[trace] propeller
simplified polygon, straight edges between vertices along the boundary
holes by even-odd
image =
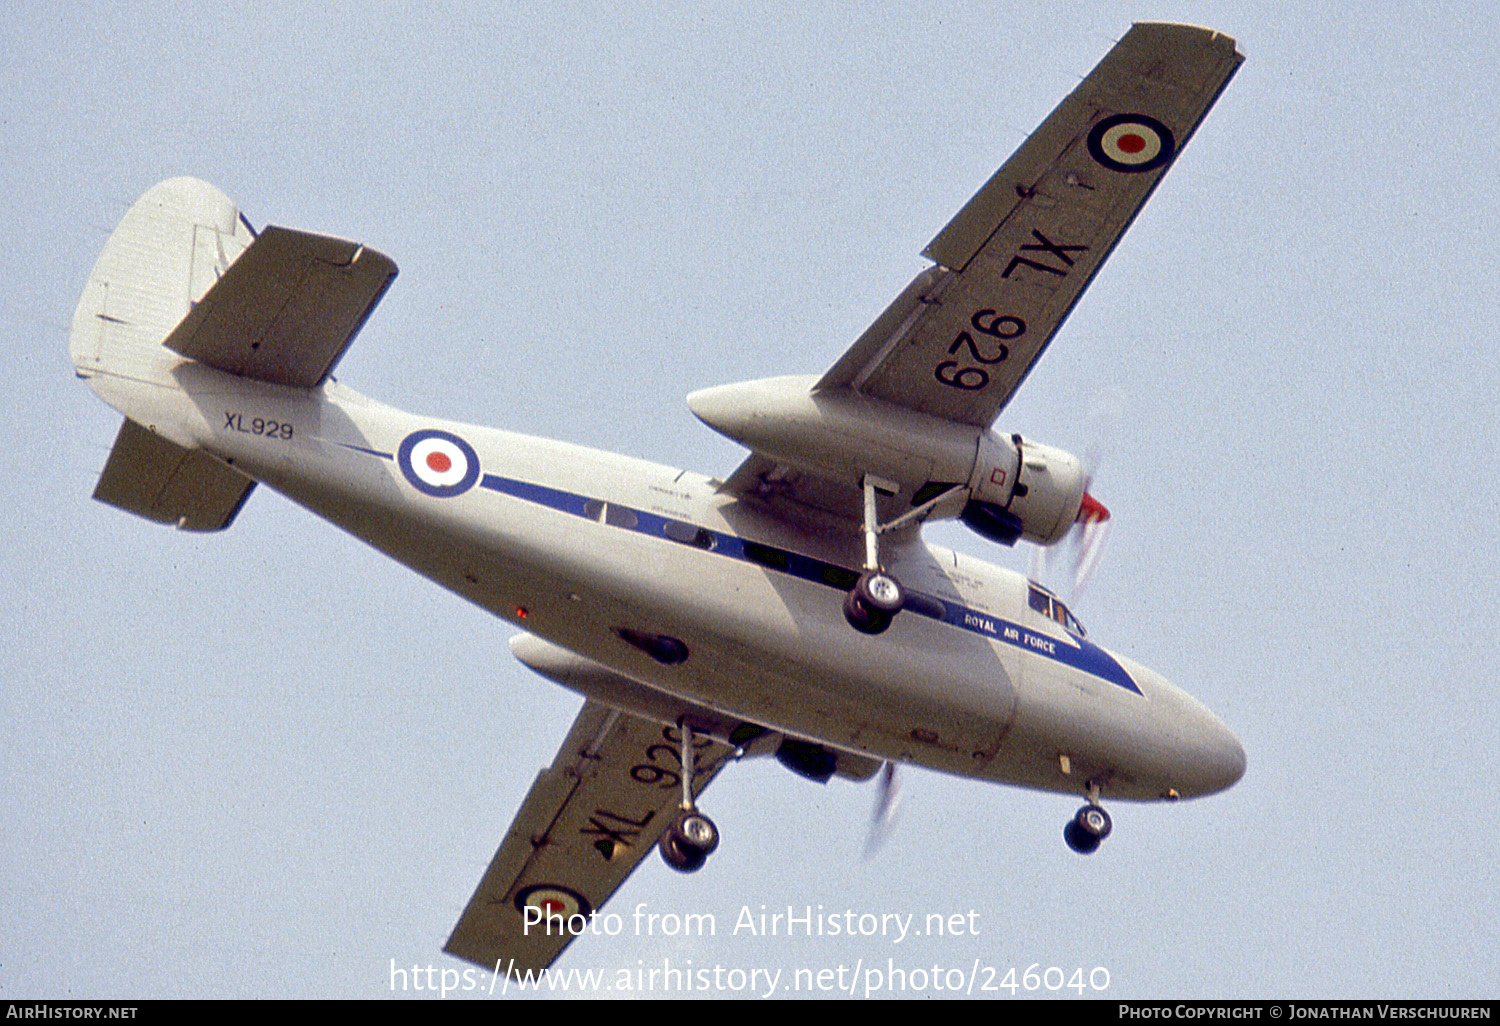
[[[1092,484],[1092,471],[1085,478],[1085,492],[1073,525],[1061,546],[1067,548],[1072,580],[1069,603],[1077,601],[1098,565],[1109,530],[1111,515],[1108,509],[1094,497],[1088,489]],[[1050,547],[1032,546],[1029,562],[1028,575],[1032,581],[1046,582]]]
[[[1096,569],[1109,533],[1110,511],[1086,490],[1073,528],[1070,532],[1073,577],[1070,601],[1076,602]]]
[[[896,764],[887,761],[881,770],[876,799],[864,856],[867,861],[880,849],[892,833],[901,804],[901,796]]]
[[[1092,491],[1107,443],[1116,437],[1115,427],[1123,414],[1124,400],[1118,393],[1109,392],[1094,398],[1087,419],[1089,423],[1088,432],[1093,438],[1084,458],[1084,495],[1073,525],[1064,544],[1068,552],[1071,587],[1068,598],[1070,603],[1077,602],[1098,566],[1108,537],[1111,518],[1110,511],[1093,495]],[[1047,548],[1034,547],[1030,561],[1030,575],[1033,580],[1044,582],[1049,558]]]
[[[1048,547],[1037,545],[1032,545],[1028,569],[1028,577],[1033,581],[1041,583],[1046,581],[1048,561]]]

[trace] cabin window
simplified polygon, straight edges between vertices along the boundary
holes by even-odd
[[[633,529],[638,525],[638,517],[635,511],[628,507],[607,502],[605,510],[605,523],[612,526]]]
[[[858,573],[847,568],[831,564],[821,564],[821,580],[826,584],[844,591],[848,591],[854,587],[859,577]]]
[[[769,568],[784,571],[788,570],[790,561],[787,552],[757,543],[747,541],[744,545],[745,555],[752,561]]]
[[[712,533],[693,524],[668,519],[663,526],[663,533],[672,540],[706,550],[713,549],[715,542]]]

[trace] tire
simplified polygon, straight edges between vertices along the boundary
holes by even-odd
[[[871,609],[863,604],[856,589],[846,595],[843,607],[845,617],[849,624],[860,632],[871,635],[877,635],[888,629],[892,618],[890,614]]]
[[[1079,830],[1092,836],[1101,841],[1109,836],[1112,830],[1112,822],[1106,811],[1101,807],[1093,805],[1086,805],[1079,810],[1073,821]]]
[[[877,570],[867,570],[860,575],[854,587],[854,592],[867,609],[887,614],[893,615],[901,609],[904,602],[904,592],[899,582],[893,576]]]
[[[720,842],[720,836],[716,826],[711,819],[696,811],[688,811],[679,815],[669,827],[668,833],[673,839],[674,846],[681,850],[693,849],[701,852],[705,858],[717,848]]]
[[[1081,828],[1076,819],[1069,821],[1064,830],[1065,841],[1072,850],[1080,854],[1090,854],[1097,850],[1101,843],[1099,838]]]
[[[690,873],[700,869],[706,860],[706,854],[695,848],[680,848],[672,830],[670,829],[662,835],[658,846],[665,862],[677,872]]]

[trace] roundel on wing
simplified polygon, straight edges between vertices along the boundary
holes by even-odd
[[[480,475],[479,460],[473,448],[458,435],[435,429],[415,431],[404,439],[397,452],[397,463],[408,482],[419,491],[430,496],[445,498],[462,494],[474,486]]]
[[[515,895],[515,906],[518,912],[523,912],[529,906],[540,910],[544,918],[553,915],[562,917],[565,921],[576,915],[587,918],[593,909],[586,898],[571,889],[554,884],[544,884],[526,886]]]
[[[1160,167],[1169,161],[1175,151],[1175,141],[1171,130],[1155,118],[1141,114],[1118,114],[1103,119],[1090,130],[1087,140],[1088,151],[1095,161],[1114,171],[1128,173],[1146,172]]]

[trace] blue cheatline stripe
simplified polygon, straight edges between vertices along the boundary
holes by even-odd
[[[649,512],[555,488],[492,474],[481,474],[479,487],[595,522],[607,504],[615,512],[605,521],[609,526],[693,546],[726,558],[746,562],[842,592],[850,590],[858,576],[857,571],[785,549],[780,549]],[[905,610],[1018,648],[1084,672],[1139,695],[1143,693],[1126,670],[1109,654],[1085,638],[1057,639],[963,604],[908,590]],[[346,448],[389,460],[392,454],[342,443]]]
[[[484,473],[480,480],[480,487],[578,516],[593,519],[587,508],[589,501],[587,497],[549,487]]]
[[[389,460],[393,459],[393,454],[347,443],[336,443],[344,448]]]
[[[746,562],[844,592],[853,586],[859,572],[788,550],[776,548],[620,504],[607,503],[622,514],[610,526],[702,548],[721,556]],[[1023,626],[938,597],[909,591],[906,610],[1025,650],[1075,668],[1140,695],[1139,687],[1119,663],[1099,647],[1083,638],[1058,639],[1035,632]],[[480,480],[480,487],[596,521],[606,501],[487,473]],[[673,537],[669,531],[675,524],[681,537]]]

